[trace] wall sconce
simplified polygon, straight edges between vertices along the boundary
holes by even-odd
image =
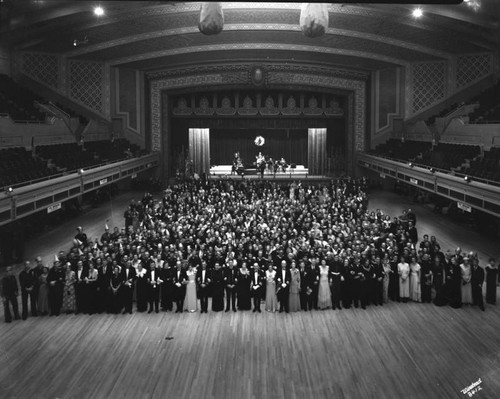
[[[466,183],[470,183],[472,181],[471,177],[467,176],[466,177],[465,175],[464,180]]]
[[[431,167],[429,170],[431,173],[435,173],[435,169]]]
[[[12,195],[14,190],[13,189],[12,187],[8,187],[5,191],[6,195]]]
[[[78,172],[78,174],[83,175],[85,173],[84,169],[79,169]]]
[[[412,162],[408,162],[408,166],[412,168],[414,167],[412,166],[414,166]]]

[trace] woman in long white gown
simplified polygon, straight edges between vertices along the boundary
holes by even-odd
[[[412,256],[410,266],[410,299],[415,302],[421,302],[421,285],[420,281],[421,277],[421,267],[419,263],[417,263],[416,258]]]
[[[196,282],[196,269],[190,264],[186,273],[188,278],[186,282],[186,290],[184,304],[184,310],[191,312],[197,312],[197,305]]]
[[[266,275],[266,289],[265,306],[265,310],[269,312],[273,312],[278,309],[278,305],[276,293],[276,287],[275,278],[276,272],[273,268],[271,263],[265,273]]]
[[[318,301],[318,305],[319,309],[326,309],[331,308],[332,304],[331,298],[330,281],[330,274],[328,265],[326,265],[326,261],[323,259],[320,266],[319,274],[320,280],[319,278]]]
[[[409,300],[410,292],[409,286],[409,282],[410,266],[405,260],[404,256],[402,256],[400,262],[397,267],[398,267],[399,281],[399,297],[401,301],[406,302]]]

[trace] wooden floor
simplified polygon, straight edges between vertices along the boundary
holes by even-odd
[[[500,305],[487,307],[485,313],[469,306],[461,309],[439,308],[432,305],[391,303],[385,306],[335,311],[330,310],[289,314],[240,312],[236,313],[180,314],[86,315],[30,318],[0,326],[0,398],[336,398],[464,398],[463,389],[481,378],[481,389],[473,398],[500,398]],[[77,219],[68,222],[28,244],[27,255],[32,258],[40,253],[47,261],[57,249],[68,247],[76,225],[83,225],[89,235],[100,234],[107,218],[110,226],[121,225],[124,206],[132,198],[139,198],[138,193],[128,193],[115,198],[113,203],[91,210]],[[498,243],[454,224],[422,207],[410,204],[417,213],[419,233],[435,234],[445,249],[460,245],[465,250],[478,250],[483,265],[487,255],[499,255]],[[409,205],[404,198],[388,193],[376,193],[371,196],[370,208],[380,208],[393,216]]]

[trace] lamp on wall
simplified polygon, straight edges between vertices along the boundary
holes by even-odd
[[[85,35],[83,39],[84,40],[80,40],[76,39],[73,41],[73,46],[76,47],[80,45],[84,45],[88,43],[88,37]]]

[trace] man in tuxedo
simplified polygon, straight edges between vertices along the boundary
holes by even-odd
[[[30,299],[30,304],[31,312],[32,316],[37,316],[37,305],[36,286],[36,280],[33,272],[30,267],[30,262],[26,260],[24,270],[20,272],[19,277],[19,281],[21,289],[22,303],[22,319],[26,320],[28,313],[28,296]]]
[[[163,267],[161,271],[160,276],[163,281],[161,288],[161,307],[163,311],[172,311],[173,305],[173,272],[169,262],[165,261],[163,264]]]
[[[261,308],[260,310],[262,296],[263,284],[263,278],[260,269],[259,265],[256,261],[253,267],[254,270],[251,274],[251,295],[253,298],[254,307],[253,312],[257,312],[261,313]]]
[[[154,307],[155,312],[159,314],[159,302],[160,284],[163,282],[160,277],[160,269],[156,268],[156,264],[152,261],[150,264],[150,270],[148,274],[149,296],[149,308],[148,313],[152,313]]]
[[[4,311],[5,321],[9,324],[12,320],[12,316],[10,310],[10,304],[12,305],[14,316],[16,320],[20,319],[18,308],[17,295],[18,297],[18,285],[11,266],[7,267],[7,274],[2,278],[2,282],[1,287],[2,291],[1,294],[4,305]]]
[[[122,303],[124,307],[123,314],[127,313],[132,314],[133,297],[134,287],[136,276],[136,269],[132,267],[132,262],[129,260],[127,260],[125,266],[121,271],[123,283],[120,289],[122,297]]]
[[[233,312],[237,312],[236,305],[236,295],[237,291],[236,287],[237,281],[237,272],[234,268],[233,262],[229,262],[228,266],[224,271],[224,280],[226,292],[226,307],[225,311],[228,312],[232,306]]]
[[[198,294],[200,301],[201,313],[207,313],[208,309],[208,304],[209,288],[211,281],[211,277],[209,272],[207,269],[207,263],[204,259],[201,264],[201,269],[198,270],[197,274]]]
[[[106,312],[111,314],[111,293],[110,282],[112,274],[111,259],[109,256],[109,260],[104,260],[102,265],[98,267],[98,277],[97,282],[98,298],[97,302],[98,308],[98,313]]]
[[[182,264],[180,260],[177,259],[175,269],[172,275],[173,293],[173,298],[176,303],[176,313],[183,313],[183,307],[185,295],[186,290],[185,281],[187,281],[187,276],[184,270],[182,270]]]
[[[483,282],[484,284],[485,274],[484,269],[479,266],[478,260],[474,258],[473,260],[473,264],[471,280],[472,289],[473,305],[479,306],[482,311],[485,311],[482,288]]]
[[[289,312],[289,293],[291,277],[290,272],[287,268],[287,264],[285,260],[282,260],[275,277],[277,293],[277,298],[280,304],[280,308],[279,311],[280,313],[284,311],[287,313]]]

